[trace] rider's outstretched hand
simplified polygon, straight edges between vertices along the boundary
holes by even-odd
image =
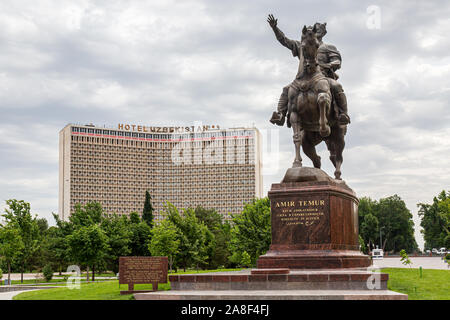
[[[269,14],[267,21],[272,28],[275,28],[277,25],[277,18],[276,20],[272,14]]]

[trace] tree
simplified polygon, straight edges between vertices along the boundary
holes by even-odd
[[[370,197],[363,197],[359,199],[358,211],[359,221],[360,225],[362,222],[364,217],[369,214],[376,216],[376,209],[377,201],[372,200]]]
[[[7,265],[8,277],[8,283],[10,283],[11,265],[14,261],[16,259],[20,256],[20,252],[24,249],[24,245],[21,237],[21,233],[19,227],[14,227],[11,222],[11,224],[6,226],[0,226],[0,255],[5,261]]]
[[[184,271],[188,267],[195,265],[197,268],[206,264],[208,257],[208,253],[211,252],[211,247],[214,247],[213,236],[203,222],[198,221],[198,220],[193,209],[184,209],[182,215],[174,205],[167,203],[165,211],[166,210],[167,219],[176,226],[178,233],[178,239],[180,242],[179,254],[177,256],[176,263],[183,267]]]
[[[151,238],[151,228],[146,222],[142,221],[137,213],[134,212],[130,214],[128,224],[128,228],[130,232],[130,244],[129,242],[130,253],[128,253],[132,256],[146,256],[150,255],[148,248]]]
[[[23,284],[23,272],[34,255],[39,249],[39,228],[35,217],[33,218],[30,211],[30,204],[22,200],[11,199],[6,201],[8,208],[4,210],[7,213],[3,215],[7,223],[12,225],[19,230],[20,236],[23,244],[23,248],[19,253],[17,259],[20,267],[21,275],[21,281]]]
[[[131,212],[129,216],[130,223],[137,224],[140,222],[141,222],[141,220],[138,213],[136,212]]]
[[[229,259],[231,253],[229,244],[231,240],[231,225],[228,221],[224,221],[217,232],[212,231],[215,236],[215,250],[212,258],[210,264],[210,268],[213,269],[221,267],[225,267],[230,266],[231,261]]]
[[[49,264],[51,264],[54,270],[58,270],[60,275],[62,274],[62,269],[68,265],[70,260],[69,251],[67,240],[67,236],[71,234],[73,230],[72,225],[68,222],[59,219],[58,214],[52,213],[53,217],[56,222],[56,226],[52,226],[47,230],[45,238],[42,245],[44,249],[43,253],[45,257],[45,261]]]
[[[79,204],[75,204],[74,211],[69,217],[70,235],[66,238],[72,240],[72,242],[68,242],[70,258],[80,264],[87,259],[88,255],[77,250],[82,247],[82,243],[78,243],[78,248],[74,249],[73,245],[75,244],[73,236],[83,236],[85,237],[78,240],[90,242],[89,236],[95,236],[97,228],[101,229],[100,226],[104,218],[103,210],[101,204],[97,202],[89,202],[84,205]],[[92,256],[89,260],[92,262],[85,263],[87,268],[87,278],[89,275],[89,267],[93,267],[93,279],[95,276],[95,265],[102,264],[105,262],[106,251],[99,250],[100,255],[96,261]],[[97,233],[98,239],[103,238],[107,241],[106,236],[102,230],[101,235]],[[87,233],[91,231],[91,235]]]
[[[359,199],[358,214],[359,220],[359,234],[362,238],[364,240],[365,246],[368,245],[367,251],[370,251],[374,246],[376,242],[379,237],[379,225],[376,210],[377,202],[368,197],[363,197]]]
[[[433,204],[418,203],[419,210],[418,214],[421,219],[422,232],[424,236],[425,244],[425,249],[430,249],[443,247],[450,248],[450,192],[442,191],[438,196],[433,198]]]
[[[414,252],[418,247],[414,235],[414,224],[411,212],[407,209],[403,200],[397,194],[377,201],[365,197],[361,198],[358,209],[359,219],[359,226],[360,234],[367,243],[376,243],[380,242],[380,234],[383,241],[381,248],[386,251],[390,251],[399,252],[400,249],[404,249],[408,252]]]
[[[233,225],[231,231],[230,251],[232,252],[231,261],[237,264],[240,264],[242,260],[242,255],[245,251],[250,256],[252,264],[256,264],[257,258],[268,250],[271,242],[271,226],[270,203],[269,199],[267,197],[259,199],[255,199],[250,203],[245,205],[242,213],[232,216]]]
[[[119,272],[119,256],[127,256],[131,251],[129,247],[131,240],[132,233],[128,225],[128,220],[126,216],[119,216],[115,214],[107,218],[103,218],[101,225],[102,230],[104,231],[107,238],[108,250],[107,249],[105,260],[107,268],[115,273]]]
[[[200,206],[197,206],[194,211],[197,218],[200,222],[203,222],[214,237],[214,244],[216,245],[210,247],[212,251],[208,254],[207,265],[207,269],[215,269],[228,263],[228,258],[230,255],[229,246],[228,246],[231,236],[230,230],[231,230],[229,222],[224,222],[222,216],[214,209],[206,209]]]
[[[361,223],[360,234],[364,240],[369,246],[369,251],[371,247],[370,245],[371,243],[373,248],[374,247],[375,241],[378,237],[379,231],[379,225],[378,220],[374,215],[369,213],[370,214],[365,215],[363,219],[363,222]]]
[[[92,267],[93,274],[92,279],[94,282],[95,278],[95,265],[102,263],[109,250],[108,239],[105,233],[98,224],[94,224],[86,226],[82,226],[74,230],[72,234],[67,237],[71,255],[76,262],[80,264],[84,264]],[[89,268],[87,271],[87,281],[89,281]]]
[[[48,258],[45,246],[48,236],[47,238],[48,229],[49,229],[47,220],[44,218],[38,218],[36,217],[35,221],[37,229],[37,237],[38,247],[32,256],[28,260],[28,268],[32,270],[36,269],[41,270],[47,263],[46,259]]]
[[[151,241],[148,246],[148,248],[152,256],[167,256],[170,269],[171,272],[175,257],[179,252],[180,241],[178,236],[178,232],[175,225],[169,220],[165,218],[160,225],[156,226],[152,229],[152,236]]]
[[[151,202],[151,197],[149,192],[147,190],[145,194],[145,199],[142,217],[142,220],[146,222],[150,227],[153,227],[153,218],[154,220],[153,213],[154,210]]]
[[[203,222],[208,228],[208,229],[212,231],[218,228],[219,228],[222,223],[222,216],[214,209],[208,209],[204,208],[201,206],[197,206],[194,210],[195,215],[199,221]]]
[[[101,223],[103,215],[103,211],[100,203],[96,202],[89,202],[83,206],[80,204],[75,204],[74,211],[70,216],[69,220],[72,225],[74,229],[80,227],[84,226],[88,226]]]
[[[382,249],[385,251],[390,251],[399,252],[402,248],[407,252],[412,252],[418,249],[418,248],[414,235],[414,223],[412,219],[413,217],[411,213],[407,208],[403,200],[398,195],[394,195],[389,197],[380,199],[376,207],[377,216],[380,228],[382,228],[383,240]]]
[[[39,233],[43,238],[45,235],[45,234],[49,227],[48,224],[47,220],[44,218],[38,218],[37,217],[36,222],[39,232]]]

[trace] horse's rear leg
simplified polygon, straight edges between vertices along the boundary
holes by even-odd
[[[329,150],[330,154],[329,158],[335,167],[336,167],[336,152],[335,147],[333,142],[330,142],[330,139],[328,139],[324,142],[326,142],[327,148]]]

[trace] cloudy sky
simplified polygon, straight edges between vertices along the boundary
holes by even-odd
[[[68,123],[91,123],[115,127],[120,123],[151,125],[192,125],[195,121],[229,127],[255,124],[262,132],[279,136],[279,152],[266,154],[264,161],[272,166],[264,176],[265,193],[273,182],[279,182],[294,156],[291,131],[285,127],[276,132],[268,120],[276,106],[282,87],[291,82],[296,74],[298,62],[289,51],[278,43],[266,21],[267,14],[273,13],[286,36],[298,39],[302,25],[326,21],[328,30],[324,41],[336,45],[343,57],[340,81],[346,91],[352,122],[348,129],[342,177],[359,195],[377,199],[397,194],[404,200],[418,223],[416,203],[429,201],[443,189],[450,189],[450,115],[448,108],[450,93],[450,3],[446,1],[288,1],[194,0],[172,1],[164,0],[44,1],[1,0],[0,8],[0,201],[15,198],[30,201],[34,213],[51,220],[51,212],[58,211],[58,132]],[[323,159],[323,169],[332,175],[333,170],[323,145],[317,148]],[[304,165],[312,166],[310,160],[304,159]]]

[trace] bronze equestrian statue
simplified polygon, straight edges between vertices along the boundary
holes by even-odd
[[[300,154],[300,146],[304,152],[312,161],[315,168],[321,168],[321,158],[317,155],[315,146],[324,140],[330,153],[330,159],[335,167],[335,179],[341,180],[341,167],[343,159],[342,155],[345,144],[344,137],[346,133],[346,128],[350,121],[347,111],[347,100],[341,85],[336,81],[338,77],[335,71],[341,67],[341,57],[339,52],[334,46],[322,43],[322,38],[326,33],[326,24],[317,23],[313,26],[303,28],[300,41],[288,39],[277,26],[277,19],[269,14],[268,21],[280,43],[291,50],[293,55],[299,58],[299,67],[297,75],[293,82],[284,88],[279,101],[277,112],[273,113],[270,123],[283,126],[287,117],[287,126],[293,128],[293,139],[296,153],[293,167],[302,167],[302,160]]]

